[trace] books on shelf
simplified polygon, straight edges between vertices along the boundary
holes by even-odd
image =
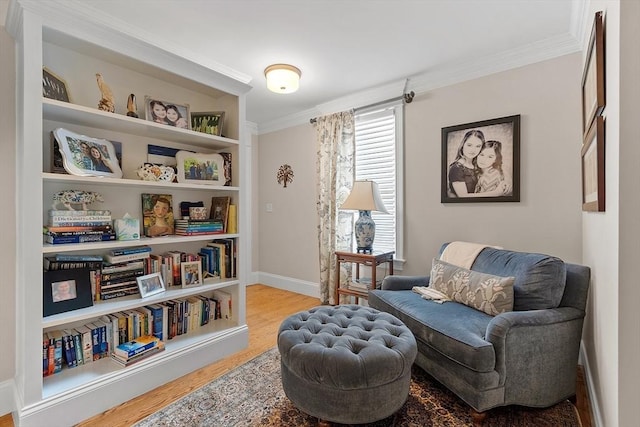
[[[107,210],[81,210],[77,211],[67,210],[59,210],[49,209],[48,223],[43,229],[44,243],[53,244],[66,244],[115,240],[116,237],[112,227],[111,211]]]
[[[94,234],[72,235],[58,235],[44,234],[44,243],[53,244],[62,244],[83,243],[90,242],[109,241],[116,240],[116,234],[113,232],[102,232]]]
[[[155,347],[161,342],[160,339],[152,335],[145,335],[137,338],[133,340],[123,343],[119,345],[114,349],[113,354],[117,356],[126,360],[138,354]]]
[[[162,341],[156,346],[154,347],[137,354],[137,355],[127,358],[123,358],[114,354],[111,355],[111,360],[112,360],[122,366],[125,367],[145,359],[158,353],[164,351],[165,345]]]
[[[115,264],[124,263],[129,261],[142,260],[148,259],[151,253],[147,251],[145,252],[131,253],[127,254],[117,255],[113,255],[110,253],[104,254],[104,260],[110,264]]]
[[[201,220],[183,219],[175,220],[175,234],[180,235],[195,235],[218,234],[224,233],[224,226],[222,222],[218,220]]]

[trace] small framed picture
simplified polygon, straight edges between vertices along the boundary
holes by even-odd
[[[45,67],[43,67],[43,76],[42,80],[43,84],[43,95],[44,97],[60,101],[70,102],[70,98],[69,93],[66,82],[60,77],[53,73],[52,71]]]
[[[605,212],[605,122],[603,116],[597,116],[587,134],[581,151],[582,161],[582,211]]]
[[[441,203],[458,203],[519,202],[520,198],[520,115],[510,116],[442,128]]]
[[[176,153],[177,169],[177,181],[180,183],[188,183],[218,186],[224,186],[226,182],[224,170],[224,158],[219,154],[215,153],[211,154],[197,153],[182,150]]]
[[[161,293],[165,291],[165,286],[160,272],[141,276],[136,278],[141,297],[144,298]]]
[[[44,271],[43,290],[43,315],[48,316],[79,309],[89,307],[93,305],[93,298],[91,288],[90,269],[81,269],[57,270]]]
[[[220,197],[212,197],[211,207],[209,212],[209,216],[211,220],[221,221],[223,225],[223,229],[226,234],[227,230],[227,225],[229,213],[229,208],[231,200],[231,196],[224,196]]]
[[[187,288],[202,285],[203,283],[202,265],[201,261],[187,261],[180,263],[181,273],[181,280],[182,288]]]
[[[68,173],[78,176],[99,176],[117,178],[122,178],[122,173],[116,151],[112,142],[104,139],[98,139],[75,133],[63,128],[58,128],[53,131],[53,135],[58,143],[58,148],[62,158],[64,168]]]
[[[188,104],[178,104],[153,98],[145,95],[145,117],[147,121],[152,121],[156,123],[162,124],[185,129],[191,129],[190,109]]]
[[[224,112],[193,112],[191,115],[192,130],[216,136],[221,136],[222,134],[223,123],[225,114]]]

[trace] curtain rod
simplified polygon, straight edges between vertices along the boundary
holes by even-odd
[[[378,102],[365,106],[360,107],[353,110],[356,111],[381,105],[391,102],[399,100],[403,100],[404,104],[408,104],[412,102],[415,95],[414,90],[397,97]],[[311,124],[316,123],[317,118],[311,118],[310,121]]]

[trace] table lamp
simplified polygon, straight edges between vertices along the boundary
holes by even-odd
[[[379,192],[377,182],[365,180],[363,181],[355,181],[351,192],[340,208],[344,210],[359,210],[359,217],[355,224],[355,234],[357,245],[357,253],[372,253],[372,247],[375,235],[375,224],[371,216],[371,211],[378,211],[388,213],[385,207]]]

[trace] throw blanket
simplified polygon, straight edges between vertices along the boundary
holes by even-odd
[[[463,268],[470,269],[479,253],[486,247],[490,247],[498,249],[502,249],[501,247],[475,243],[456,241],[449,243],[440,256],[440,260]]]
[[[421,295],[423,299],[433,300],[435,302],[439,303],[443,303],[447,301],[451,301],[451,299],[445,294],[433,288],[424,286],[415,286],[411,289],[415,292]]]

